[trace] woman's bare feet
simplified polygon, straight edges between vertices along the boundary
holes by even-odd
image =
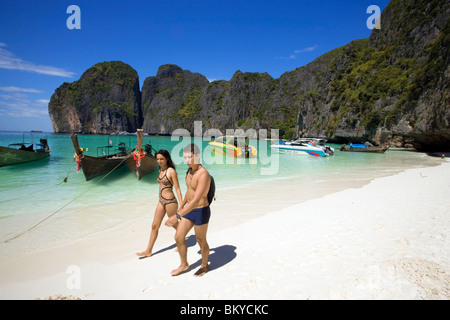
[[[187,264],[185,265],[181,265],[176,269],[172,270],[171,275],[173,276],[177,276],[185,272],[189,269],[189,265]]]

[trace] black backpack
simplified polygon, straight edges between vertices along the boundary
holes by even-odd
[[[216,199],[215,196],[215,189],[216,189],[215,185],[215,181],[212,175],[210,173],[210,179],[211,179],[210,183],[210,187],[207,196],[207,198],[209,205],[213,202],[212,201]],[[186,171],[186,176],[191,170],[192,172],[192,168],[188,168],[187,173]]]

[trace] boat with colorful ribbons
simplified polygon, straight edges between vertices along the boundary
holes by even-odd
[[[158,168],[158,164],[156,158],[152,153],[152,147],[150,144],[146,144],[144,149],[142,146],[143,142],[143,130],[138,128],[137,133],[137,145],[135,149],[132,153],[132,157],[129,157],[126,161],[127,165],[131,172],[135,173],[139,181],[146,175],[154,171]]]
[[[75,152],[75,159],[77,163],[77,171],[82,170],[84,174],[86,181],[88,181],[98,176],[107,174],[117,169],[125,164],[128,158],[132,157],[131,152],[128,151],[124,143],[119,143],[119,146],[112,145],[102,146],[97,148],[97,157],[86,155],[83,148],[80,148],[77,135],[73,134],[71,137]],[[111,155],[109,151],[115,149]],[[99,157],[99,151],[101,155]]]

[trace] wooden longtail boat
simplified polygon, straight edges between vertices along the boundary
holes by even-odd
[[[376,153],[382,153],[386,152],[389,148],[389,146],[376,146],[360,144],[351,144],[347,145],[345,144],[341,146],[340,151],[349,152],[355,152]]]
[[[25,143],[27,142],[9,144],[8,147],[0,146],[0,167],[9,165],[13,165],[23,163],[39,160],[49,157],[50,153],[50,150],[46,139],[40,139],[40,143]]]
[[[158,168],[158,164],[154,155],[151,154],[152,150],[151,146],[147,144],[144,151],[142,147],[143,133],[143,129],[137,129],[137,148],[133,151],[132,156],[126,160],[127,165],[131,172],[135,173],[138,179],[141,180],[145,175],[154,171]]]
[[[106,174],[117,169],[125,164],[127,159],[132,156],[126,149],[125,145],[121,142],[118,147],[118,152],[111,154],[94,157],[95,156],[89,156],[84,154],[82,148],[80,148],[77,135],[73,134],[71,137],[76,152],[75,156],[77,161],[81,168],[87,181],[101,175]],[[110,146],[98,147],[98,149],[103,149],[107,148],[108,150],[116,146]]]

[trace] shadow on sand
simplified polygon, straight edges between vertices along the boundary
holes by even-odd
[[[195,235],[191,235],[187,238],[186,239],[186,243],[188,248],[193,246],[197,243]],[[165,251],[174,250],[176,249],[176,243],[174,243],[174,244],[165,248],[161,249],[158,251],[154,253],[152,253],[152,256],[165,252]],[[147,258],[145,257],[140,257],[140,259]]]
[[[232,245],[224,245],[214,248],[210,248],[210,253],[209,257],[210,267],[208,272],[213,271],[227,264],[236,258],[237,254],[235,251],[237,248]],[[191,264],[188,270],[189,271],[196,268],[201,266],[201,261],[202,263],[201,257],[197,262]],[[200,251],[197,252],[200,254]]]
[[[210,248],[210,252],[209,259],[210,265],[209,272],[213,271],[227,264],[237,257],[237,253],[234,251],[238,248],[232,245],[224,245],[214,248]],[[195,246],[197,242],[195,235],[190,235],[186,240],[188,248]],[[165,252],[169,250],[175,250],[177,244],[173,244],[156,252],[151,255],[153,256]],[[201,266],[201,258],[193,264],[192,263],[186,273]],[[143,259],[148,257],[141,257],[138,259]],[[200,254],[200,251],[197,252]]]

